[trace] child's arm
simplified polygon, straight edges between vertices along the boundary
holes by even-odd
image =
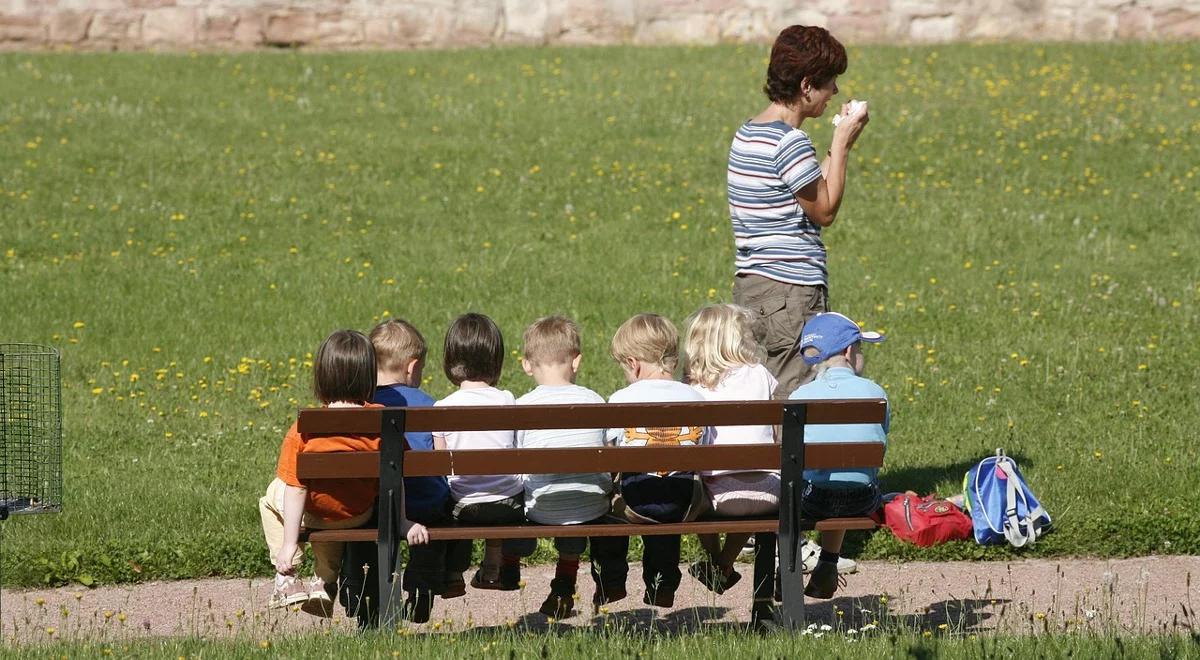
[[[624,435],[624,428],[608,428],[605,433],[605,443],[610,446],[619,446],[620,442]]]
[[[447,449],[445,435],[437,433],[432,434],[433,441],[433,445],[435,450],[443,450]]]
[[[284,529],[283,544],[278,555],[274,559],[275,566],[278,573],[282,575],[292,575],[297,568],[293,563],[298,543],[299,530],[305,506],[306,496],[306,489],[287,485],[284,492],[283,501],[283,517]]]
[[[424,525],[410,521],[407,517],[405,504],[402,498],[401,505],[401,531],[405,536],[409,545],[417,545],[429,543],[429,537],[427,528]]]

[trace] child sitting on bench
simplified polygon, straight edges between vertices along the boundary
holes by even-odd
[[[561,316],[550,316],[536,320],[524,332],[522,366],[525,373],[533,378],[538,386],[517,400],[517,405],[579,404],[605,403],[603,397],[587,388],[574,383],[582,360],[579,327],[571,320]],[[563,474],[524,474],[526,516],[530,521],[547,525],[566,525],[601,522],[611,507],[612,478],[608,472]],[[547,617],[564,618],[572,614],[580,556],[587,545],[587,537],[556,537],[554,541],[558,559],[549,595],[538,610]],[[606,429],[518,430],[516,440],[518,448],[576,448],[605,446]],[[593,554],[594,573],[606,572]],[[534,548],[532,543],[520,551],[526,557]]]
[[[803,360],[814,367],[815,379],[793,391],[790,400],[865,399],[887,399],[885,389],[862,375],[865,361],[861,342],[878,343],[886,338],[879,333],[861,330],[855,322],[840,313],[826,312],[813,317],[804,325],[799,346]],[[869,515],[878,509],[880,499],[876,469],[841,469],[837,470],[805,470],[804,478],[809,484],[801,504],[803,516],[813,519]],[[838,564],[845,530],[820,533],[821,552],[804,591],[809,598],[831,599],[839,586]],[[889,426],[886,418],[884,424],[809,425],[805,427],[805,443],[858,441],[877,441],[886,445]]]
[[[274,479],[259,502],[261,522],[276,572],[274,589],[267,606],[277,609],[297,605],[306,613],[327,617],[332,616],[332,603],[341,566],[344,543],[311,543],[315,567],[315,577],[303,581],[294,575],[304,556],[298,540],[301,526],[311,529],[341,529],[359,527],[371,518],[378,485],[375,479],[363,479],[358,482],[332,481],[308,490],[297,478],[297,459],[301,452],[379,451],[379,435],[348,436],[300,434],[294,422],[283,441]],[[372,344],[361,332],[338,329],[318,347],[313,367],[314,393],[324,407],[349,407],[378,406],[368,403],[375,394],[376,368]],[[405,520],[403,531],[411,545],[428,542],[426,527]]]

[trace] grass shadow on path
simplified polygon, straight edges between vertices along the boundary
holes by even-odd
[[[824,601],[807,600],[804,608],[806,624],[827,625],[835,629],[860,629],[865,625],[873,624],[901,630],[966,633],[982,631],[991,627],[983,625],[990,620],[999,616],[1010,601],[1006,599],[958,599],[937,601],[924,606],[919,614],[894,614],[888,608],[888,595],[873,594],[859,597],[845,597]]]

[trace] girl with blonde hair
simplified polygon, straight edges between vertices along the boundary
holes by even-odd
[[[690,320],[686,336],[687,376],[692,387],[708,401],[770,400],[779,382],[758,360],[758,349],[752,329],[753,316],[749,310],[733,304],[715,304],[700,309]],[[711,498],[712,511],[718,516],[735,517],[767,515],[778,511],[780,479],[778,470],[733,471],[715,470],[703,473],[702,477]],[[734,562],[750,534],[726,534],[723,545],[717,534],[699,535],[699,541],[709,557],[689,567],[689,573],[715,593],[722,593],[742,577],[733,569]],[[773,427],[769,425],[744,425],[738,426],[714,427],[712,444],[770,444],[775,442]]]

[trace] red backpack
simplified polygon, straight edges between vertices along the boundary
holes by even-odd
[[[887,526],[896,537],[924,548],[953,540],[964,540],[972,538],[973,528],[971,518],[952,503],[933,494],[921,497],[911,491],[895,496],[880,509],[881,523]]]

